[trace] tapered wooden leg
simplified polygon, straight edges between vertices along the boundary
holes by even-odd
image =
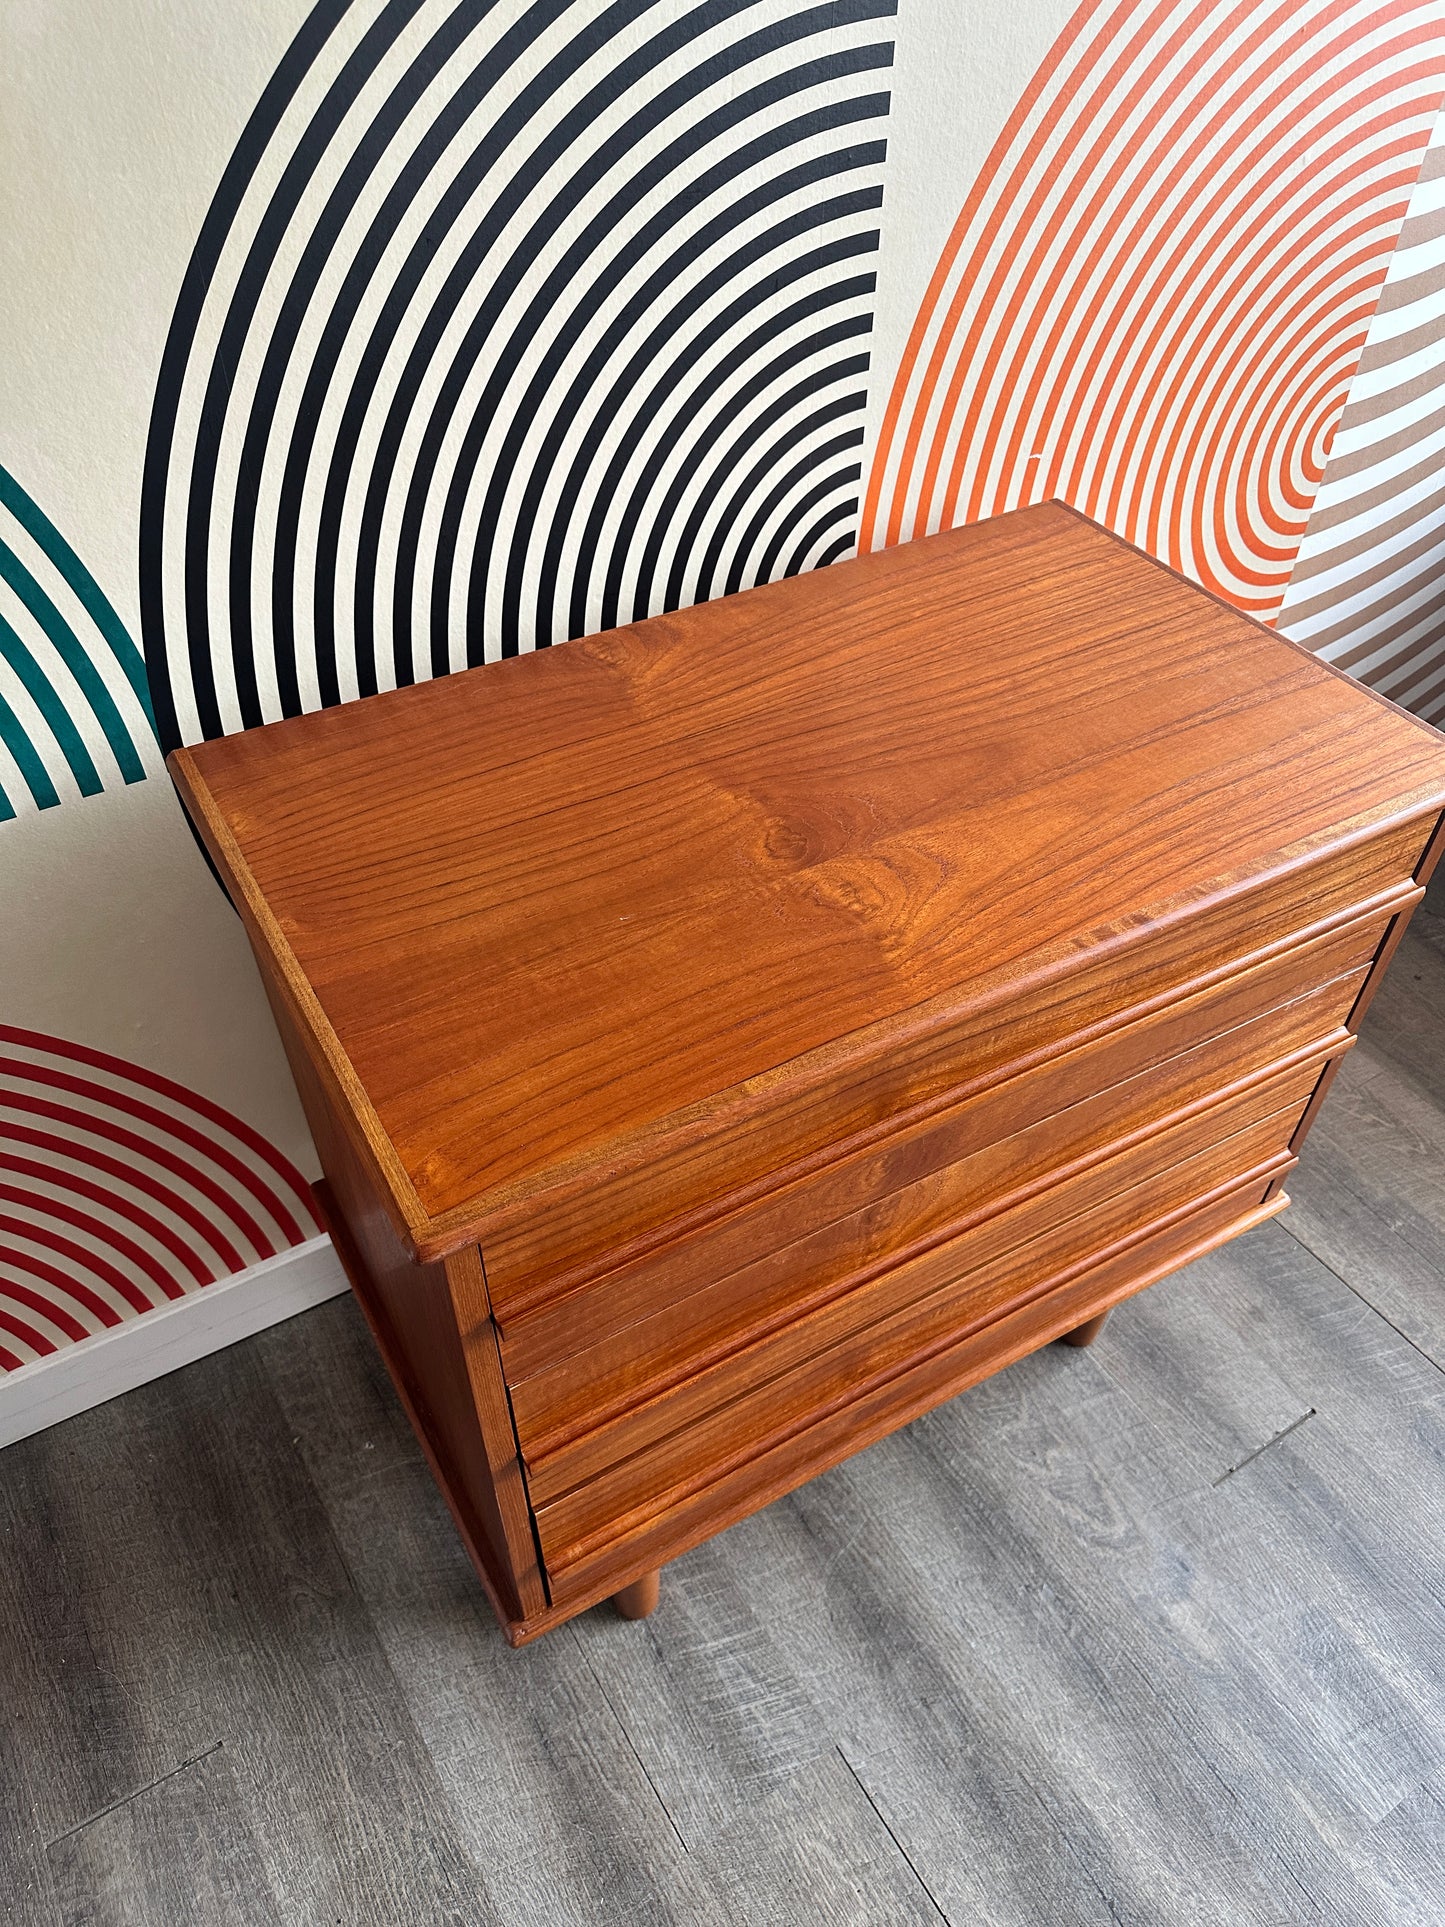
[[[1059,1342],[1080,1348],[1092,1345],[1104,1327],[1109,1314],[1105,1311],[1088,1320],[1068,1333],[1063,1334]]]
[[[644,1576],[612,1596],[612,1603],[619,1615],[628,1620],[638,1620],[649,1616],[658,1605],[660,1593],[660,1571],[655,1571]]]

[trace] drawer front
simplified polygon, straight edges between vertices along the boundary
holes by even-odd
[[[822,1047],[657,1123],[609,1140],[607,1167],[580,1158],[574,1173],[553,1172],[543,1208],[525,1186],[513,1200],[498,1199],[475,1228],[485,1256],[491,1302],[502,1320],[554,1301],[620,1260],[698,1229],[722,1214],[889,1134],[1057,1052],[1066,1044],[1116,1027],[1137,1011],[1180,1001],[1195,990],[1366,912],[1383,920],[1412,889],[1410,879],[1430,826],[1424,819],[1392,828],[1358,844],[1321,853],[1274,876],[1095,935],[1092,941],[998,970],[939,999]]]
[[[1113,1169],[1120,1151],[1140,1135],[1157,1136],[1195,1110],[1210,1116],[1226,1089],[1247,1109],[1258,1100],[1278,1109],[1281,1073],[1302,1109],[1328,1056],[1348,1047],[1348,1034],[1319,1022],[1323,992],[1190,1052],[1007,1139],[984,1147],[746,1264],[648,1317],[597,1338],[591,1347],[511,1385],[513,1412],[524,1451],[539,1458],[820,1307],[827,1301],[944,1243],[961,1255],[1013,1234],[1018,1212],[1055,1210],[1049,1196],[1061,1184],[1099,1164]]]
[[[548,1566],[564,1566],[685,1492],[704,1487],[775,1439],[860,1395],[928,1351],[947,1345],[1100,1259],[1112,1247],[1196,1202],[1253,1174],[1262,1183],[1289,1165],[1287,1142],[1313,1082],[1313,1069],[1292,1068],[1202,1113],[1191,1115],[953,1239],[868,1280],[826,1305],[555,1451],[526,1453],[529,1489]]]
[[[1097,1313],[1280,1211],[1289,1199],[1257,1176],[1170,1216],[1086,1268],[979,1329],[914,1356],[902,1370],[868,1386],[797,1428],[758,1441],[756,1451],[703,1485],[673,1490],[663,1508],[644,1506],[582,1542],[565,1547],[552,1526],[547,1532],[554,1549],[548,1572],[554,1602],[586,1605],[663,1564]]]
[[[723,1283],[841,1221],[871,1213],[861,1231],[880,1255],[973,1209],[967,1190],[937,1185],[932,1220],[917,1225],[904,1208],[895,1215],[881,1201],[928,1186],[938,1173],[1008,1141],[1012,1148],[972,1165],[979,1196],[1030,1182],[1186,1101],[1317,1042],[1342,1026],[1378,946],[1386,923],[1374,916],[1357,922],[1034,1065],[925,1121],[796,1181],[698,1230],[604,1274],[528,1315],[498,1313],[504,1369],[515,1388],[585,1352],[591,1369],[612,1335],[677,1312],[677,1344],[688,1348],[723,1341],[753,1301],[746,1285]],[[528,1422],[550,1423],[527,1392]],[[793,1299],[803,1303],[814,1286],[800,1277]],[[640,1359],[653,1346],[641,1332],[632,1348]],[[855,1250],[856,1236],[839,1233],[839,1250]]]

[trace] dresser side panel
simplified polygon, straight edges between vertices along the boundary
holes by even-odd
[[[355,1153],[264,966],[261,972],[326,1179],[318,1193],[331,1235],[400,1398],[495,1609],[506,1627],[546,1607],[529,1514],[516,1515],[522,1480],[515,1439],[486,1307],[479,1332],[474,1301],[463,1310],[454,1300],[452,1271],[465,1283],[465,1259],[420,1263],[406,1250],[391,1214]],[[495,1398],[477,1397],[474,1375],[486,1386],[488,1344],[497,1381]],[[464,1340],[458,1317],[473,1328]]]
[[[521,1461],[509,1391],[504,1380],[497,1330],[491,1316],[481,1252],[474,1245],[444,1260],[454,1328],[460,1342],[464,1365],[488,1463],[490,1484],[524,1615],[530,1615],[546,1604],[546,1578],[540,1559]]]

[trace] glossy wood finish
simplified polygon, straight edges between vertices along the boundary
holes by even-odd
[[[860,1171],[836,1166],[837,1183],[807,1183],[775,1213],[743,1211],[715,1231],[679,1241],[648,1262],[626,1264],[537,1318],[503,1326],[502,1355],[522,1436],[591,1424],[682,1357],[692,1368],[803,1312],[867,1269],[971,1232],[1012,1204],[1043,1192],[1178,1113],[1293,1062],[1311,1086],[1323,1059],[1347,1048],[1350,1034],[1342,1028],[1353,979],[1348,980],[1239,1028],[1213,1046],[1191,1051],[996,1142],[972,1143],[950,1129],[905,1136]],[[766,1216],[779,1235],[762,1241],[756,1219]],[[886,1167],[887,1184],[877,1183],[879,1163]],[[860,1178],[865,1186],[861,1202],[852,1188]]]
[[[948,1192],[968,1182],[967,1166],[944,1170],[935,1181],[894,1194],[889,1215],[871,1211],[820,1230],[695,1294],[676,1310],[632,1326],[536,1378],[512,1386],[513,1409],[536,1500],[554,1483],[541,1468],[582,1439],[596,1451],[614,1423],[633,1438],[644,1410],[650,1429],[667,1430],[678,1422],[680,1401],[726,1402],[721,1385],[742,1390],[755,1375],[772,1379],[780,1353],[811,1355],[820,1321],[868,1322],[943,1285],[953,1294],[976,1291],[998,1274],[1011,1296],[1043,1261],[1033,1253],[1034,1241],[1054,1231],[1087,1252],[1101,1244],[1099,1215],[1136,1184],[1166,1172],[1182,1186],[1178,1201],[1188,1200],[1188,1159],[1222,1144],[1231,1169],[1251,1169],[1236,1134],[1250,1126],[1271,1153],[1286,1153],[1293,1127],[1331,1046],[1326,1044],[1285,1071],[1249,1080],[1223,1101],[1206,1101],[1165,1113],[1147,1127],[1063,1166],[1045,1183],[999,1184],[960,1214],[947,1209]]]
[[[942,997],[953,1007],[1020,1000],[1074,959],[1081,943],[1127,948],[1150,926],[1249,895],[1349,836],[1440,805],[1440,752],[1434,734],[1062,508],[1045,506],[571,645],[177,752],[172,768],[211,829],[230,833],[221,857],[303,986],[318,1045],[353,1072],[398,1211],[421,1243],[468,1242],[502,1208],[547,1198],[573,1169],[611,1164],[625,1119],[635,1158],[688,1136],[725,1093],[850,1040],[848,1074],[870,1042],[883,1055],[908,1032],[902,1016]],[[714,1180],[732,1163],[727,1140],[713,1148]]]
[[[515,1636],[519,1643],[547,1631],[608,1595],[633,1574],[680,1555],[985,1378],[1073,1329],[1102,1304],[1106,1309],[1277,1214],[1289,1201],[1281,1193],[1264,1202],[1258,1178],[1252,1178],[1103,1255],[1088,1271],[957,1341],[924,1355],[885,1386],[830,1413],[799,1433],[779,1439],[699,1492],[674,1500],[666,1512],[644,1514],[619,1538],[600,1537],[577,1549],[577,1559],[553,1583],[559,1603]]]
[[[284,1042],[327,1176],[316,1188],[318,1202],[351,1284],[493,1604],[504,1621],[519,1621],[546,1608],[547,1597],[539,1563],[479,1255],[475,1249],[429,1265],[412,1263],[362,1167],[321,1099],[313,1070],[278,1011]]]
[[[1282,1145],[1294,1118],[1282,1116],[1255,1127],[1240,1143],[1211,1147],[1162,1173],[1148,1172],[1130,1184],[1138,1169],[1097,1173],[1095,1187],[1080,1184],[1069,1201],[1079,1214],[1042,1229],[1007,1215],[997,1225],[999,1248],[990,1262],[975,1264],[949,1244],[864,1284],[735,1357],[540,1458],[526,1460],[541,1542],[555,1586],[557,1574],[690,1496],[700,1494],[756,1460],[773,1441],[798,1436],[824,1415],[843,1414],[872,1395],[886,1400],[915,1364],[996,1323],[1009,1307],[1047,1297],[1113,1250],[1198,1208],[1220,1190],[1238,1184],[1238,1172],[1257,1173],[1256,1193],[1289,1161]]]
[[[544,1303],[498,1314],[508,1374],[515,1382],[698,1290],[699,1274],[719,1280],[814,1229],[887,1197],[905,1184],[982,1150],[1009,1144],[1013,1183],[1020,1183],[1040,1126],[1050,1141],[1036,1167],[1047,1171],[1086,1148],[1098,1111],[1079,1107],[1102,1092],[1115,1092],[1112,1136],[1176,1103],[1313,1042],[1344,1024],[1387,925],[1384,912],[1376,912],[1211,982],[1197,992],[1034,1056],[1005,1077],[973,1080],[948,1108],[932,1108],[921,1121],[894,1120],[893,1129],[746,1202],[735,1197],[727,1214],[696,1227],[675,1223],[671,1240],[615,1252],[600,1278],[595,1265],[565,1289],[558,1279]]]
[[[1285,1204],[1281,1180],[1428,874],[1445,791],[1445,755],[1435,734],[1074,515],[1052,504],[548,652],[175,754],[174,775],[246,921],[330,1181],[339,1245],[510,1637],[529,1639],[1024,1351],[1086,1325],[1120,1297]]]
[[[495,1308],[502,1315],[554,1299],[580,1278],[681,1234],[958,1102],[967,1092],[1007,1079],[1058,1052],[1183,998],[1218,978],[1292,948],[1321,927],[1386,914],[1403,899],[1423,830],[1412,820],[1356,848],[1319,855],[1258,890],[1226,894],[1189,916],[1177,908],[1082,944],[1085,953],[1052,957],[1021,986],[1007,978],[977,986],[977,995],[951,994],[759,1078],[682,1120],[674,1136],[619,1134],[615,1164],[563,1170],[544,1211],[524,1206],[497,1212],[488,1222],[485,1239]],[[727,1146],[727,1175],[709,1189],[719,1145]]]

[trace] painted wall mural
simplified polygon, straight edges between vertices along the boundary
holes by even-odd
[[[1445,88],[1445,19],[1436,5],[1318,6],[1101,0],[1075,14],[1017,106],[971,190],[930,283],[896,375],[873,459],[863,520],[864,546],[892,542],[1058,496],[1255,614],[1276,614]]]
[[[318,1231],[308,1182],[265,1139],[223,1108],[163,1077],[103,1052],[13,1026],[0,1025],[0,1367],[15,1369],[303,1242]]]
[[[828,0],[272,0],[200,13],[168,0],[84,0],[0,16],[0,114],[16,160],[0,180],[0,880],[0,1372],[19,1372],[312,1239],[311,1152],[242,936],[205,870],[161,770],[161,750],[513,654],[1057,494],[1431,718],[1445,718],[1445,491],[1435,471],[1445,425],[1445,7],[1425,0]]]
[[[142,502],[142,608],[161,737],[168,747],[507,655],[831,558],[854,544],[894,0],[838,0],[808,9],[723,0],[685,9],[625,0],[606,6],[455,7],[317,8],[245,131],[193,257],[161,371]]]
[[[1445,305],[1445,146],[1437,136],[1424,160],[1367,340],[1280,610],[1279,624],[1288,634],[1438,726],[1445,721],[1445,343],[1439,320]]]
[[[0,466],[0,822],[14,819],[21,809],[54,809],[65,797],[92,796],[109,786],[141,782],[155,766],[153,719],[142,657],[123,624],[74,550],[15,478]]]

